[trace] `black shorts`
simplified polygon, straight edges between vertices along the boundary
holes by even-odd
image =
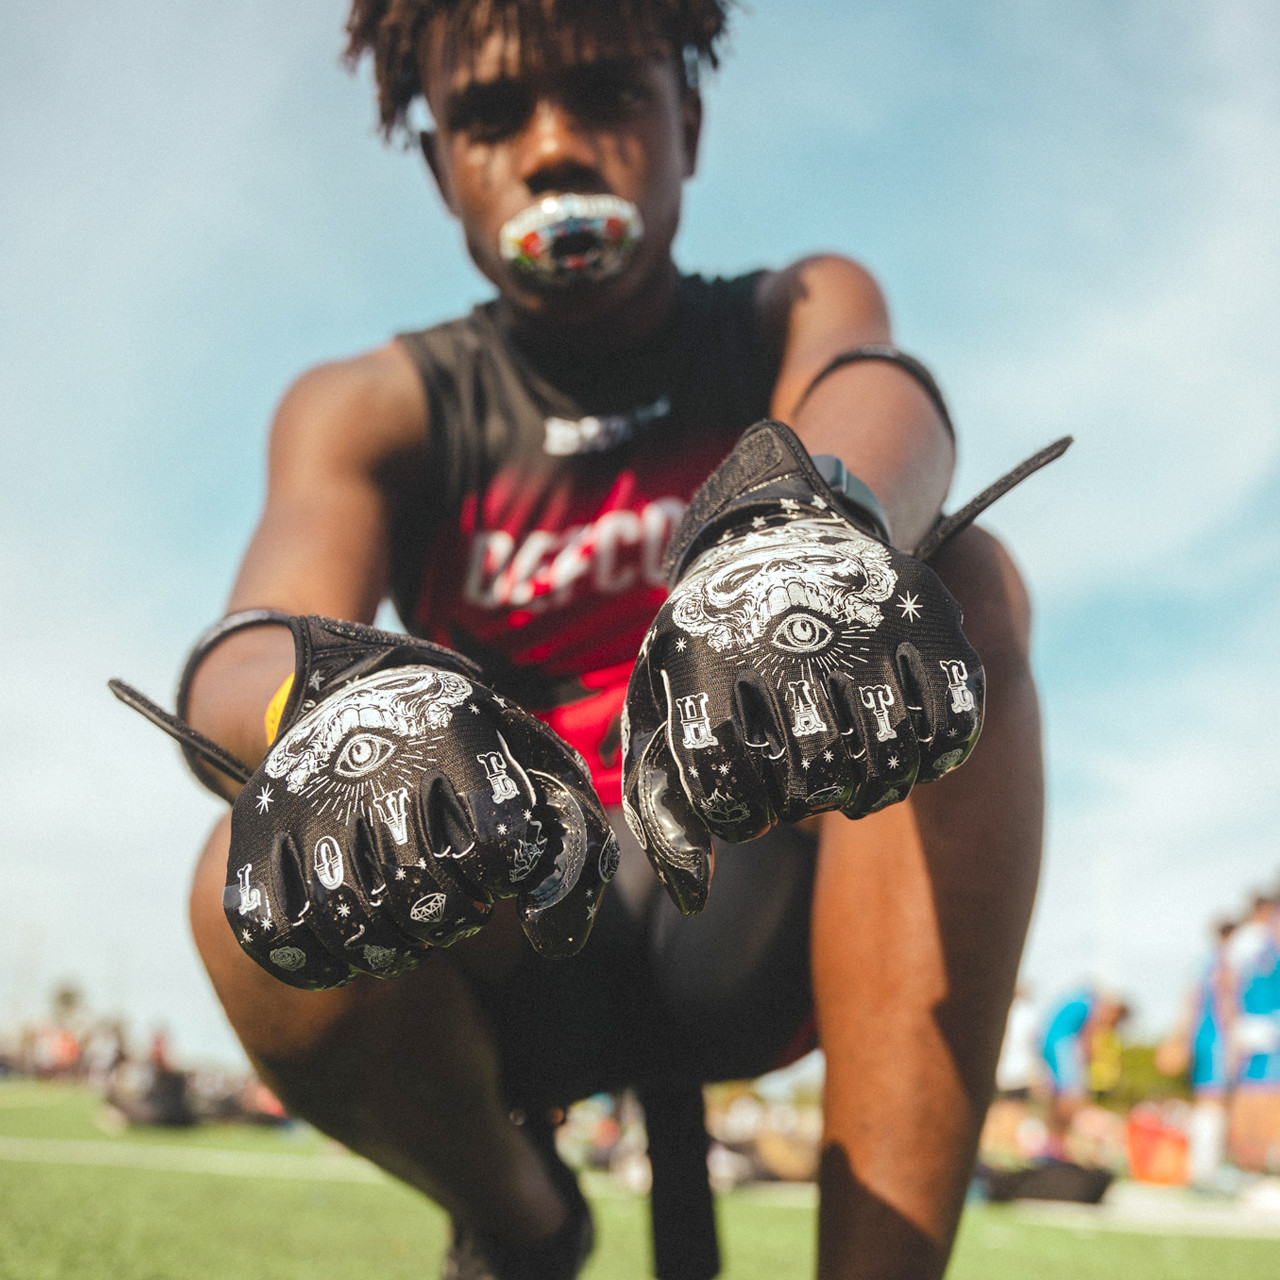
[[[551,960],[533,953],[499,985],[474,987],[499,1049],[506,1093],[513,1107],[532,1109],[563,1105],[594,1093],[670,1080],[701,1081],[751,1078],[788,1062],[814,1046],[809,957],[810,910],[816,860],[816,839],[785,825],[746,845],[717,844],[715,871],[707,908],[697,917],[682,917],[666,895],[618,810],[610,811],[621,845],[620,870],[605,896],[589,942],[576,958]]]

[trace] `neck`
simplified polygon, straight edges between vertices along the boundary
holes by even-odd
[[[503,294],[499,299],[499,314],[515,338],[528,348],[595,355],[623,351],[638,346],[670,317],[677,298],[678,271],[669,258],[660,271],[654,273],[637,291],[616,299],[603,295],[595,305],[584,306],[554,297],[541,296],[534,307],[525,306]]]

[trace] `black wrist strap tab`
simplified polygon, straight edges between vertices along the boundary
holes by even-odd
[[[858,362],[875,361],[895,364],[915,380],[929,398],[947,430],[954,439],[955,431],[943,395],[934,377],[921,361],[889,344],[870,344],[848,350],[833,357],[812,379],[792,411],[793,418],[822,381],[841,368]]]
[[[203,786],[222,799],[227,798],[210,770],[210,766],[243,785],[254,773],[247,764],[187,724],[187,709],[192,683],[200,664],[222,641],[239,631],[263,625],[290,625],[291,614],[276,609],[260,608],[236,612],[225,617],[204,632],[196,641],[184,665],[177,692],[176,714],[171,714],[133,687],[118,679],[108,680],[108,687],[119,700],[139,713],[178,742],[190,771]]]
[[[922,541],[912,553],[917,559],[928,561],[952,538],[973,522],[982,512],[1035,472],[1063,455],[1073,442],[1073,437],[1065,436],[1036,452],[982,491],[952,515],[939,518]]]
[[[203,762],[212,765],[242,785],[253,775],[249,766],[177,717],[167,712],[139,691],[121,680],[110,679],[107,686],[116,697],[179,742],[190,765],[193,754]],[[192,771],[201,782],[212,790],[206,776],[192,767]]]

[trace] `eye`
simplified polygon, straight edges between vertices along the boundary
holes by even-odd
[[[533,104],[529,90],[506,79],[493,82],[472,84],[450,100],[444,113],[446,129],[465,135],[469,141],[484,143],[497,142],[518,132],[529,117]]]
[[[394,750],[394,745],[390,740],[371,733],[360,733],[351,738],[344,746],[334,765],[335,772],[346,777],[361,777],[373,771],[385,762]]]
[[[785,618],[775,629],[770,639],[775,647],[794,653],[810,653],[825,647],[833,637],[833,629],[824,621],[806,613],[796,613]]]
[[[582,68],[567,75],[564,94],[565,105],[583,120],[610,124],[625,119],[647,103],[648,93],[640,68],[627,63],[606,63],[599,66]]]

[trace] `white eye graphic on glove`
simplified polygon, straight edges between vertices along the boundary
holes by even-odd
[[[288,792],[315,801],[318,812],[331,814],[338,823],[346,823],[359,808],[377,817],[377,804],[404,787],[414,786],[421,771],[432,762],[435,744],[449,724],[456,708],[473,695],[473,685],[461,675],[433,668],[415,667],[382,672],[356,681],[305,715],[273,746],[262,766],[270,777],[283,778]]]
[[[793,653],[808,653],[820,651],[833,639],[834,633],[831,627],[821,619],[805,613],[798,613],[785,618],[775,629],[769,640],[774,647]]]
[[[799,519],[749,533],[706,552],[681,585],[671,613],[674,623],[688,633],[703,638],[718,653],[745,654],[767,636],[772,646],[789,653],[815,653],[837,641],[837,631],[869,634],[884,621],[879,605],[890,598],[897,581],[887,548],[837,520]]]
[[[389,739],[372,734],[363,733],[357,735],[346,743],[334,765],[334,772],[346,777],[361,777],[377,769],[388,759],[395,748]]]

